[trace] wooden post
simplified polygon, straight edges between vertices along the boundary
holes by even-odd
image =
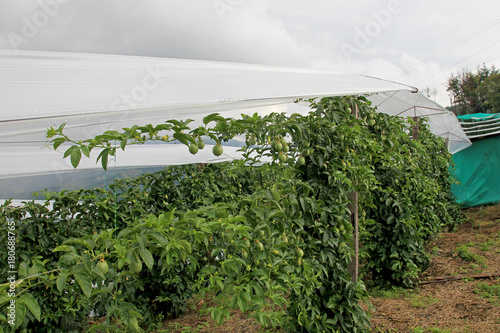
[[[359,264],[359,237],[358,214],[358,192],[352,192],[348,194],[348,198],[351,202],[348,206],[351,213],[350,216],[351,222],[353,225],[353,246],[354,254],[351,258],[351,262],[348,267],[348,270],[351,275],[353,282],[357,282],[358,278]]]
[[[348,267],[348,270],[351,275],[353,282],[357,282],[358,278],[359,264],[359,235],[358,212],[358,192],[354,191],[348,194],[348,199],[350,202],[348,206],[350,213],[350,219],[353,226],[353,245],[354,254],[351,258],[351,261]],[[358,117],[358,108],[355,102],[352,108],[352,115],[353,113],[357,119]]]
[[[412,139],[414,140],[418,140],[419,124],[419,122],[418,117],[414,116],[412,119],[415,123],[412,127]]]

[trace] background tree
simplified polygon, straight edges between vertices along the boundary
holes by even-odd
[[[437,93],[437,89],[434,87],[432,88],[428,86],[427,86],[421,90],[423,94],[429,98],[433,98],[435,100]]]
[[[477,87],[476,91],[479,97],[481,103],[481,107],[488,113],[496,113],[500,112],[500,74],[495,74],[497,75],[492,75],[487,78]]]
[[[494,90],[498,92],[498,88],[495,90],[495,80],[490,80],[480,88],[483,82],[490,77],[498,76],[499,72],[493,65],[490,69],[484,65],[477,68],[475,72],[464,70],[461,73],[453,74],[447,79],[447,90],[450,96],[450,109],[458,115],[474,113],[490,113],[494,112],[489,101],[491,98],[495,99],[495,95]]]

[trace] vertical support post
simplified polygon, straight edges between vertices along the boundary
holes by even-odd
[[[197,163],[199,171],[203,170],[206,166],[206,163]]]
[[[358,278],[359,264],[359,236],[358,213],[358,192],[352,192],[348,194],[348,198],[351,202],[349,205],[351,223],[353,224],[353,246],[354,254],[351,258],[351,262],[348,267],[348,270],[352,278],[352,282],[357,282]]]
[[[418,140],[419,124],[419,122],[418,117],[414,116],[412,119],[415,123],[412,127],[412,139],[414,140]]]
[[[348,270],[351,275],[353,282],[357,282],[358,278],[359,266],[359,240],[358,205],[358,200],[359,194],[355,191],[348,193],[348,199],[350,202],[348,206],[350,213],[350,219],[353,226],[353,245],[354,254],[351,258],[351,261],[348,267]],[[356,118],[358,118],[358,107],[355,102],[351,109]]]

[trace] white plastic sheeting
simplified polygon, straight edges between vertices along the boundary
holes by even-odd
[[[172,118],[195,118],[213,112],[240,113],[269,112],[268,107],[279,105],[289,105],[299,98],[352,95],[377,94],[370,97],[382,112],[412,116],[415,111],[420,116],[431,116],[431,128],[436,134],[452,138],[450,149],[452,153],[471,145],[453,114],[421,95],[410,93],[411,87],[375,78],[324,71],[190,60],[106,55],[0,50],[0,178],[37,174],[54,173],[72,169],[68,161],[63,161],[61,153],[42,148],[45,144],[44,134],[47,128],[65,123],[71,136],[81,139],[91,137],[110,129],[118,129],[136,124],[159,123]],[[164,144],[129,147],[118,155],[116,162],[117,167],[131,167],[220,161],[240,157],[237,148],[226,148],[224,157],[215,158],[207,149],[192,157],[182,145]],[[82,159],[82,168],[101,168],[94,160]]]
[[[405,117],[426,117],[431,131],[435,134],[446,139],[448,143],[448,150],[453,154],[470,146],[471,142],[461,127],[454,113],[445,109],[437,103],[431,100],[419,93],[412,93],[406,90],[402,90],[395,92],[389,92],[371,95],[369,99],[373,102],[372,106],[377,106],[378,111],[386,113],[391,115]]]
[[[239,147],[229,146],[224,147],[224,154],[216,158],[212,153],[212,145],[207,145],[195,155],[190,154],[185,145],[181,144],[170,144],[166,145],[150,144],[151,145],[133,146],[128,146],[124,152],[120,150],[117,154],[117,157],[109,162],[109,169],[126,167],[137,168],[156,166],[177,165],[199,163],[211,163],[227,161],[241,157],[241,152],[238,152]],[[66,172],[74,170],[70,163],[69,159],[63,159],[63,153],[49,149],[36,149],[32,146],[20,146],[14,147],[2,148],[2,170],[3,178],[8,178],[17,176],[53,174],[62,172]],[[96,164],[97,152],[92,152],[91,158],[82,158],[78,170],[86,170],[90,169],[101,168],[101,163]],[[8,156],[8,160],[4,158],[4,153]]]

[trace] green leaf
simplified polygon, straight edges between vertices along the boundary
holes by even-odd
[[[3,293],[5,294],[0,295],[0,306],[4,304],[5,303],[9,302],[12,297],[9,296],[8,293]]]
[[[91,297],[94,297],[98,295],[107,293],[112,294],[112,293],[109,289],[105,288],[100,288],[102,289],[97,289],[92,292]]]
[[[129,325],[133,326],[136,330],[139,330],[138,322],[137,317],[133,316],[131,316],[129,321]]]
[[[101,160],[101,164],[103,169],[106,171],[107,171],[108,159],[109,153],[108,149],[103,149],[98,156],[97,161]]]
[[[29,293],[25,293],[18,298],[17,303],[22,303],[26,305],[29,310],[38,321],[40,321],[41,314],[41,310],[39,305],[38,303],[33,296]]]
[[[150,270],[152,270],[154,265],[154,260],[152,255],[148,249],[146,248],[142,249],[141,248],[139,252],[141,257],[146,264]]]
[[[174,138],[187,146],[188,146],[190,142],[192,143],[196,143],[196,140],[191,136],[179,132],[175,132],[173,135]]]
[[[177,126],[182,127],[183,125],[183,123],[178,120],[172,119],[165,122],[170,123]]]
[[[74,150],[79,147],[76,146],[72,146],[68,148],[65,152],[63,156],[63,158],[66,158],[72,154],[73,150]]]
[[[57,278],[56,283],[58,291],[61,293],[62,296],[67,279],[69,272],[67,269],[62,269],[64,270],[61,270],[58,277]]]
[[[53,149],[56,150],[57,150],[57,149],[61,144],[65,142],[65,139],[63,138],[57,138],[53,140],[52,139],[53,145]]]
[[[78,254],[71,252],[67,252],[69,253],[65,253],[59,260],[58,263],[58,267],[63,268],[74,264],[77,260],[81,258]]]
[[[150,236],[154,238],[162,245],[166,245],[168,242],[168,238],[160,232],[155,231],[151,233]]]
[[[238,295],[238,302],[237,300],[238,306],[243,313],[245,313],[248,309],[248,304],[246,299],[244,295],[245,294],[242,294]]]
[[[209,115],[208,115],[203,118],[203,123],[206,125],[212,121],[220,120],[224,120],[225,118],[219,115],[219,113],[214,113]]]
[[[90,297],[92,291],[92,287],[90,279],[86,273],[81,271],[77,272],[73,274],[76,280],[80,286],[85,296]]]
[[[82,145],[80,148],[81,151],[87,158],[90,157],[90,149],[86,146]]]
[[[146,242],[147,242],[146,238],[143,234],[141,235],[137,235],[136,240],[137,238],[137,243],[139,244],[139,248],[142,249],[144,249],[146,246]]]
[[[127,144],[127,140],[122,140],[120,143],[120,148],[124,151]]]
[[[92,250],[92,248],[93,248],[91,244],[85,240],[76,238],[75,238],[64,241],[63,244],[60,246],[69,245],[79,245],[84,247],[88,249],[88,250]]]
[[[19,328],[23,322],[26,315],[26,306],[23,304],[16,304],[15,313],[15,326],[14,324],[15,329]]]
[[[56,252],[60,251],[67,252],[73,252],[75,251],[74,247],[67,245],[60,245],[58,246],[52,250],[52,252]]]

